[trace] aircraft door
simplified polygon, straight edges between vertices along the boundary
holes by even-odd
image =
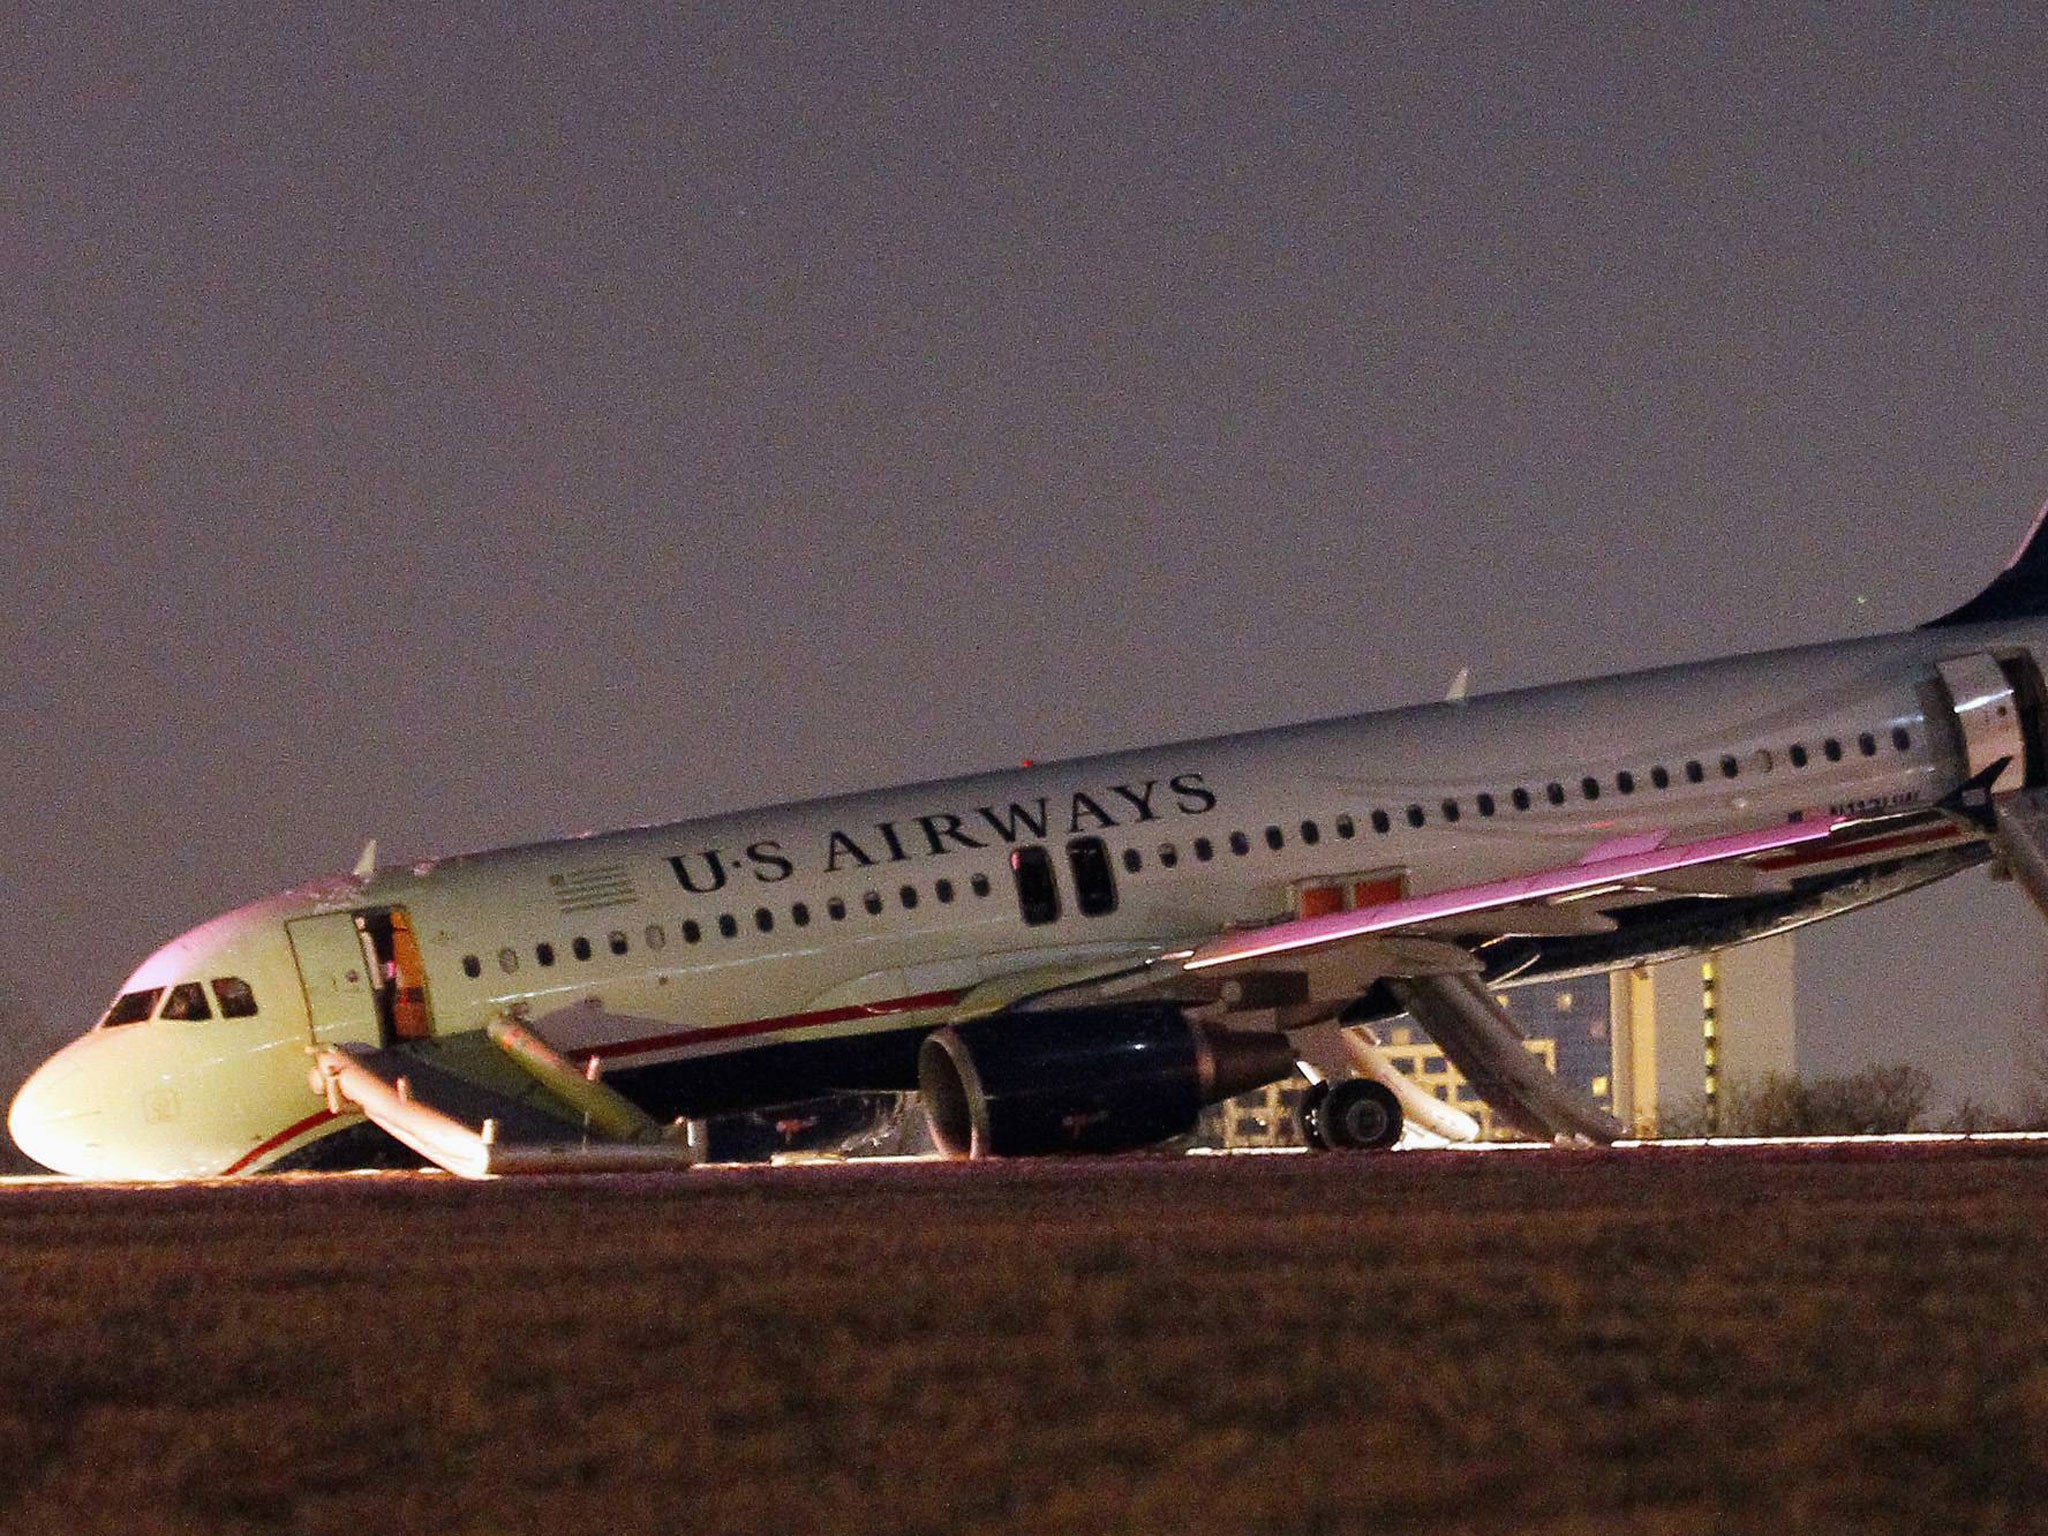
[[[314,1044],[363,1043],[375,1046],[383,1043],[373,974],[356,915],[351,913],[333,913],[287,922],[287,932],[298,964],[308,1008],[310,1038]]]
[[[2048,691],[2039,665],[2031,652],[2022,650],[2000,659],[2001,671],[2012,686],[2025,746],[2025,783],[2029,786],[2048,784]]]
[[[311,1035],[315,1044],[358,1042],[382,1047],[431,1036],[432,1028],[423,958],[407,912],[402,908],[383,908],[298,919],[287,924],[307,1000]]]
[[[2003,758],[2010,763],[1995,787],[2000,794],[2043,783],[2044,771],[2040,717],[2042,694],[2040,675],[2030,656],[2022,653],[2003,661],[1983,653],[1939,662],[1938,672],[1961,747],[1965,777],[1977,775]]]

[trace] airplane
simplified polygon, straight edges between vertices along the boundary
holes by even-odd
[[[1305,1070],[1302,1130],[1312,1147],[1380,1150],[1416,1129],[1459,1140],[1471,1122],[1406,1081],[1378,1052],[1375,1025],[1407,1013],[1507,1122],[1537,1136],[1606,1143],[1626,1129],[1530,1055],[1499,1001],[1504,988],[1687,956],[1794,929],[1990,862],[2048,908],[2048,506],[2010,563],[1981,594],[1911,631],[1480,696],[1459,684],[1439,703],[475,853],[355,867],[229,911],[173,939],[137,966],[97,1024],[37,1068],[12,1101],[8,1126],[19,1147],[50,1170],[101,1180],[175,1180],[422,1160],[472,1178],[546,1170],[685,1166],[734,1148],[837,1147],[884,1135],[914,1095],[938,1152],[966,1158],[1134,1151],[1187,1135],[1204,1106]]]

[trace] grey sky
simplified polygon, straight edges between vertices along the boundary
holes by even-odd
[[[88,1023],[129,967],[158,942],[217,910],[352,860],[366,835],[400,857],[1415,701],[1469,662],[1480,690],[1903,626],[1941,612],[1989,579],[2048,490],[2048,136],[2041,113],[2048,16],[2020,5],[1913,18],[1894,7],[1624,14],[1605,8],[1303,10],[1183,19],[1089,7],[631,12],[592,7],[336,8],[48,9],[0,22],[0,506],[8,769],[0,990],[42,1019],[0,1046],[3,1079]],[[2018,1032],[2043,1027],[2043,929],[2024,902],[1975,878],[1807,939],[1799,968],[1808,1064],[1918,1059],[1951,1091],[2002,1097]]]

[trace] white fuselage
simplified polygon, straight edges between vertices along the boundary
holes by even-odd
[[[1555,864],[1632,831],[1702,836],[1810,814],[1928,809],[1966,777],[1966,754],[1934,667],[1950,656],[2048,650],[2048,624],[2007,624],[1907,633],[1197,741],[440,859],[312,884],[238,909],[171,942],[135,970],[122,1000],[196,986],[208,1019],[149,1018],[100,1026],[47,1062],[16,1099],[10,1125],[28,1152],[62,1171],[113,1177],[189,1177],[270,1167],[344,1125],[307,1083],[307,1048],[316,1041],[453,1040],[511,1013],[572,1058],[602,1057],[614,1080],[664,1115],[779,1101],[833,1082],[834,1066],[784,1087],[774,1075],[806,1047],[848,1061],[862,1038],[914,1039],[978,987],[1093,956],[1146,955],[1291,913],[1305,884],[1391,880],[1417,894]],[[213,984],[230,976],[248,984],[257,1011],[226,1018]],[[1930,845],[1968,835],[1940,820],[1921,834]],[[680,1065],[716,1059],[718,1071],[694,1078]],[[375,913],[382,949],[354,915]]]

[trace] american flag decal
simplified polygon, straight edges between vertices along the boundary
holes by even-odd
[[[639,898],[624,864],[591,867],[550,875],[548,881],[556,896],[559,908],[566,915],[636,902]]]

